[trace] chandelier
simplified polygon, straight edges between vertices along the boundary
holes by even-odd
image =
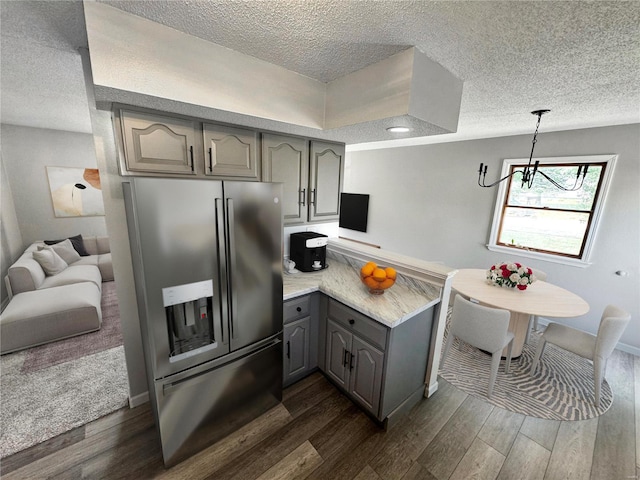
[[[488,185],[484,182],[487,171],[487,166],[481,163],[478,172],[478,185],[487,188],[492,187],[511,177],[516,174],[521,174],[521,189],[526,187],[530,189],[533,185],[536,174],[540,175],[550,182],[554,186],[559,189],[565,191],[574,191],[580,189],[584,182],[588,169],[588,165],[579,165],[573,186],[569,187],[562,185],[550,177],[542,171],[538,170],[539,162],[537,159],[532,165],[532,159],[537,137],[539,127],[542,115],[551,111],[547,109],[543,109],[530,112],[538,117],[535,131],[532,142],[532,146],[528,164],[521,170],[516,170],[495,182]]]

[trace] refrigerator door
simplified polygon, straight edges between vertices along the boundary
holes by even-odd
[[[232,351],[273,335],[282,330],[282,238],[283,230],[281,205],[282,185],[277,183],[224,182],[225,210],[227,225],[227,239],[228,289],[231,345]]]
[[[135,178],[124,184],[124,189],[138,303],[146,356],[153,379],[159,379],[214,359],[229,352],[228,326],[224,320],[226,316],[226,276],[220,273],[225,264],[223,204],[222,182],[153,178]]]
[[[185,372],[155,382],[155,395],[158,401],[159,411],[157,420],[165,466],[172,466],[229,434],[267,411],[282,400],[282,343],[281,334],[259,343]]]

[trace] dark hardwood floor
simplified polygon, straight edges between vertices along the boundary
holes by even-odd
[[[0,467],[1,479],[151,479],[162,478],[195,480],[204,479],[264,480],[283,479],[400,479],[404,480],[433,479],[574,479],[611,480],[640,478],[640,358],[616,350],[609,362],[607,377],[616,398],[609,411],[593,420],[570,422],[544,420],[513,413],[493,406],[483,400],[464,393],[442,380],[438,392],[415,407],[410,414],[388,431],[381,430],[318,372],[285,390],[282,403],[239,431],[169,470],[163,468],[159,445],[148,405],[119,411],[2,460]]]

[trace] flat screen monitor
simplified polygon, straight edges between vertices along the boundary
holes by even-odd
[[[369,194],[364,194],[342,193],[341,196],[339,223],[339,227],[364,232],[365,233],[367,229]]]

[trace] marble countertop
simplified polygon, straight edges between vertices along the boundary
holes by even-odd
[[[354,266],[334,260],[330,260],[328,269],[319,272],[283,274],[283,297],[285,301],[299,296],[319,291],[383,324],[388,327],[393,328],[412,317],[438,303],[440,299],[440,289],[423,281],[411,284],[398,281],[382,295],[372,295],[360,280],[358,270]]]

